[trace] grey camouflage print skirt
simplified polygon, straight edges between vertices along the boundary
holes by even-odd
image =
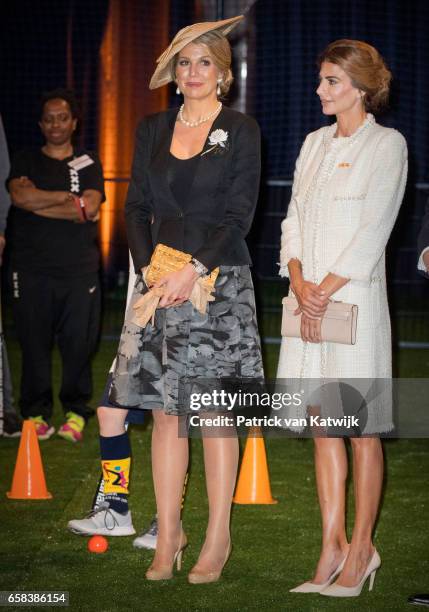
[[[190,393],[196,389],[210,391],[216,382],[220,385],[221,380],[264,379],[260,340],[257,324],[253,285],[249,266],[221,266],[215,287],[215,301],[209,303],[207,314],[201,315],[188,301],[178,307],[162,308],[156,311],[154,325],[149,322],[144,329],[132,323],[134,302],[147,290],[141,275],[137,276],[135,287],[127,312],[118,350],[109,398],[112,404],[118,407],[146,409],[163,409],[167,414],[182,415],[190,412]]]

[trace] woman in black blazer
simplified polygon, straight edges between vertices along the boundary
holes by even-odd
[[[196,147],[201,150],[189,159],[179,159],[192,162],[192,169],[189,173],[191,185],[182,178],[178,180],[178,191],[182,192],[177,198],[170,180],[171,151],[174,144],[177,109],[171,109],[148,117],[139,124],[136,136],[136,147],[131,180],[126,203],[127,234],[136,272],[148,265],[154,248],[159,242],[194,255],[209,271],[220,265],[249,265],[251,261],[245,239],[252,223],[258,190],[260,171],[260,135],[257,123],[250,117],[228,108],[218,106],[219,111],[210,126],[201,123],[204,144]],[[219,139],[227,138],[215,145],[210,144],[211,135],[217,132]],[[187,190],[186,198],[183,198],[183,189]]]
[[[110,401],[118,410],[106,407],[98,410],[103,436],[115,437],[122,433],[125,408],[151,409],[153,415],[152,460],[159,529],[156,554],[145,576],[150,580],[171,579],[174,562],[179,566],[187,540],[180,521],[181,495],[188,462],[188,441],[186,435],[180,435],[179,425],[193,413],[190,391],[197,385],[207,391],[220,387],[221,378],[263,378],[263,372],[252,282],[249,269],[250,259],[245,240],[252,222],[258,194],[260,171],[260,138],[258,126],[252,118],[223,107],[218,98],[227,92],[232,81],[230,47],[225,35],[242,17],[237,17],[219,22],[196,24],[180,31],[159,60],[149,87],[158,87],[174,79],[185,99],[180,111],[170,110],[145,118],[137,129],[136,148],[126,206],[126,219],[129,244],[137,275],[137,280],[121,338],[110,393]],[[212,431],[202,428],[209,507],[209,520],[205,542],[197,562],[187,578],[192,584],[218,581],[231,549],[229,525],[231,504],[238,463],[238,442],[234,429]],[[134,304],[146,290],[142,276],[156,245],[161,243],[192,255],[192,261],[181,270],[167,275],[158,284],[164,291],[153,325],[149,323],[143,329],[132,322]],[[217,267],[219,271],[215,287],[214,301],[209,303],[207,314],[201,314],[188,299],[196,281]],[[213,415],[215,406],[205,408]],[[209,379],[205,388],[201,379]]]

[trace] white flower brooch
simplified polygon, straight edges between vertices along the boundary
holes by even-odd
[[[222,149],[227,150],[229,147],[228,136],[228,132],[221,129],[217,129],[212,132],[209,136],[208,144],[210,148],[209,148],[200,155],[202,156],[212,151],[217,152],[215,153],[220,153]]]

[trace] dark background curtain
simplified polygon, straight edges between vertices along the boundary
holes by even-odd
[[[257,88],[255,111],[265,137],[267,173],[271,177],[292,177],[294,163],[304,136],[325,123],[316,94],[318,72],[315,59],[328,43],[340,38],[361,39],[373,45],[381,52],[394,76],[389,112],[379,119],[386,125],[393,125],[404,134],[410,148],[414,179],[421,182],[429,180],[429,78],[429,3],[425,0],[404,1],[344,0],[323,1],[317,0],[260,0],[254,6],[256,24],[255,77]]]
[[[42,92],[61,87],[69,87],[74,89],[80,101],[83,121],[80,132],[80,143],[91,149],[96,149],[97,135],[97,124],[96,119],[99,51],[107,15],[108,3],[104,0],[72,0],[64,1],[40,0],[36,2],[28,0],[9,1],[0,3],[0,107],[11,152],[42,143],[38,126],[39,112],[38,103]]]

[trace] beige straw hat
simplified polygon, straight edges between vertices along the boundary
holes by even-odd
[[[200,36],[210,31],[217,31],[225,36],[245,17],[241,15],[231,18],[219,21],[198,23],[185,27],[179,31],[165,51],[161,54],[157,60],[157,66],[149,85],[149,89],[155,89],[164,85],[172,81],[169,66],[170,60],[189,43],[196,39]]]

